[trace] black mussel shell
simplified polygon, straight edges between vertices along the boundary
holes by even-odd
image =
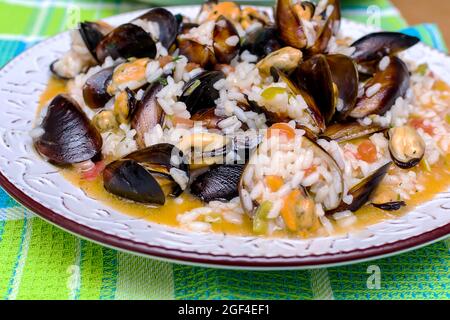
[[[204,71],[189,81],[185,86],[182,94],[179,99],[180,101],[185,103],[189,112],[193,114],[203,109],[209,108],[215,106],[215,100],[219,98],[219,91],[214,88],[214,84],[218,81],[225,78],[225,74],[220,71]]]
[[[140,27],[131,23],[127,23],[119,26],[106,35],[96,47],[96,54],[98,61],[103,62],[107,56],[111,56],[114,59],[121,58],[125,58],[125,59],[133,57],[137,58],[141,58],[145,57],[154,58],[156,54],[156,46],[151,36]]]
[[[63,165],[77,163],[92,159],[101,153],[102,143],[102,139],[100,134],[92,124],[76,101],[64,94],[60,94],[53,99],[49,105],[47,113],[40,126],[44,130],[44,134],[34,141],[34,145],[38,152],[54,163]]]
[[[374,173],[362,180],[356,185],[351,188],[348,192],[348,194],[353,196],[353,200],[351,204],[347,204],[343,202],[336,208],[327,212],[327,214],[330,214],[347,210],[354,212],[363,206],[369,200],[371,196],[378,186],[388,171],[391,164],[391,161],[375,171]]]
[[[393,55],[401,51],[405,50],[419,42],[421,40],[416,37],[397,32],[375,32],[364,36],[353,43],[352,46],[355,50],[351,57],[358,63],[362,63],[379,60],[387,55]]]
[[[392,201],[394,202],[389,202],[380,204],[372,203],[373,206],[386,211],[396,211],[400,209],[405,206],[406,206],[406,203],[403,201]]]
[[[178,148],[171,144],[165,143],[160,143],[131,153],[125,156],[124,159],[129,159],[134,160],[146,166],[148,169],[165,173],[169,173],[171,168],[175,168],[184,171],[189,177],[189,167],[186,159],[182,152]]]
[[[111,95],[107,91],[108,86],[112,78],[114,67],[110,67],[100,71],[88,78],[83,87],[83,97],[86,105],[93,109],[104,107],[105,104],[111,99]]]
[[[191,185],[191,193],[203,200],[203,201],[208,202],[216,200],[221,201],[228,201],[238,196],[239,196],[238,187],[241,175],[244,169],[244,165],[222,165],[213,167],[204,173],[198,176]]]
[[[340,120],[345,120],[349,112],[354,108],[358,93],[359,74],[355,62],[347,56],[340,54],[334,54],[332,55],[326,55],[326,59],[330,68],[332,80],[336,86],[338,92],[337,97],[341,101],[336,102],[336,106],[340,103],[342,103],[340,110],[336,110],[335,116]]]
[[[267,55],[282,48],[284,45],[278,37],[278,32],[276,28],[272,26],[268,26],[266,27],[261,27],[251,32],[246,36],[244,41],[241,47],[241,51],[248,50],[252,54],[256,55],[260,58],[263,58]]]
[[[223,16],[219,16],[216,21],[213,33],[213,42],[214,52],[217,62],[224,64],[229,64],[234,57],[239,53],[240,47],[240,41],[239,34],[232,22]],[[227,40],[231,37],[238,37],[238,42],[234,46],[227,44]]]
[[[159,183],[151,173],[140,164],[133,160],[119,160],[111,163],[105,168],[103,172],[104,186],[107,191],[111,193],[127,199],[143,203],[157,204],[162,205],[165,203],[165,195]]]
[[[164,113],[161,107],[157,101],[156,94],[161,90],[163,86],[159,83],[154,83],[146,89],[142,99],[137,103],[136,108],[131,115],[131,128],[136,130],[135,139],[140,149],[145,147],[144,134],[154,127],[158,124],[161,124],[164,118]]]
[[[354,122],[342,123],[335,123],[327,127],[324,133],[319,137],[328,140],[333,140],[337,142],[343,142],[352,140],[368,136],[373,134],[379,132],[386,130],[386,128],[373,124],[366,126],[362,125],[358,122]]]
[[[307,91],[313,98],[324,119],[326,124],[330,122],[335,113],[337,100],[336,91],[334,87],[331,71],[325,55],[318,54],[301,63],[296,71],[296,77],[297,83]]]
[[[88,21],[79,23],[79,32],[87,48],[91,53],[95,59],[97,59],[96,54],[96,50],[95,50],[97,46],[107,33],[109,33],[113,28],[105,23],[97,22],[91,22]]]
[[[365,91],[375,85],[381,84],[380,89],[375,93],[369,97],[365,93],[362,97],[358,98],[354,109],[349,114],[350,117],[355,118],[363,118],[371,114],[375,114],[382,115],[392,107],[398,97],[403,97],[409,87],[410,77],[408,69],[405,63],[397,57],[393,56],[390,59],[390,63],[385,70],[377,72],[364,86]]]
[[[168,49],[173,45],[176,39],[178,32],[179,23],[174,15],[169,11],[163,8],[153,8],[136,19],[141,19],[146,21],[150,21],[158,24],[160,33],[159,36],[159,40],[164,47]]]

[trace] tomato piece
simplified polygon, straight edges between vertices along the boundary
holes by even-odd
[[[276,136],[280,137],[284,137],[290,140],[295,138],[295,130],[289,124],[285,123],[275,123],[268,129],[267,134],[267,138],[269,139],[272,137]]]
[[[267,186],[268,186],[272,193],[277,191],[283,186],[284,182],[282,178],[282,177],[274,175],[269,175],[265,177],[265,180]]]
[[[104,169],[106,165],[104,161],[103,160],[96,163],[95,164],[91,169],[82,173],[82,179],[84,180],[91,181],[95,180]]]
[[[366,162],[371,163],[375,162],[377,159],[377,151],[376,147],[372,141],[368,140],[364,140],[363,142],[359,144],[358,149],[357,158]]]
[[[161,56],[158,60],[161,68],[163,68],[168,64],[173,61],[173,57],[169,55],[166,56],[162,57]]]

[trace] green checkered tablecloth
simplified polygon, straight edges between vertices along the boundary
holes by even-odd
[[[223,270],[186,266],[147,259],[109,249],[75,237],[45,222],[17,203],[0,189],[0,299],[246,299],[311,299],[315,298],[344,299],[450,299],[450,271],[449,239],[415,251],[380,260],[349,266],[300,271],[260,272]],[[0,66],[37,41],[65,30],[75,9],[82,20],[93,20],[127,11],[144,8],[149,5],[130,1],[110,0],[0,0]],[[385,0],[343,0],[343,12],[345,17],[362,22],[379,23],[386,30],[400,30],[418,36],[425,42],[441,50],[447,50],[435,25],[431,24],[408,27],[396,8]],[[155,0],[150,2],[157,5],[193,2],[177,0]],[[373,286],[371,275],[380,270],[380,286]],[[261,3],[272,4],[268,1],[252,1]]]

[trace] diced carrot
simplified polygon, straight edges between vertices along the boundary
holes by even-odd
[[[431,135],[435,134],[434,133],[434,128],[433,126],[428,124],[428,125],[424,123],[424,119],[418,118],[414,118],[409,121],[410,125],[416,129],[418,129],[420,128],[425,132]]]
[[[265,177],[265,180],[267,186],[268,186],[271,191],[271,192],[275,192],[279,190],[282,186],[284,183],[282,177],[274,175],[269,175]]]
[[[194,121],[190,119],[180,118],[182,117],[173,116],[171,119],[172,122],[174,126],[180,125],[182,126],[189,127],[189,128],[194,126]]]
[[[367,139],[360,143],[357,149],[358,150],[357,157],[360,160],[362,160],[366,162],[371,163],[375,162],[377,159],[377,151],[376,147],[373,142]]]
[[[295,138],[295,130],[289,124],[285,123],[275,123],[268,129],[267,134],[267,138],[269,139],[272,137],[276,136],[280,137],[284,137],[290,140]]]
[[[283,206],[280,212],[283,219],[285,223],[287,228],[291,231],[296,231],[297,229],[297,222],[296,205],[298,202],[300,198],[301,194],[299,190],[297,189],[296,189],[292,191],[285,197]]]
[[[106,165],[104,161],[100,161],[94,164],[96,165],[91,168],[91,169],[87,171],[82,173],[82,179],[84,180],[91,181],[95,180],[104,169]]]

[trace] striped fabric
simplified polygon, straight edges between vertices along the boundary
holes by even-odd
[[[0,189],[0,298],[5,299],[340,299],[450,299],[450,239],[412,252],[380,260],[348,266],[299,271],[259,272],[223,270],[178,265],[139,257],[109,249],[75,237],[43,221],[21,206]],[[0,0],[0,66],[37,41],[65,30],[79,20],[93,20],[127,11],[143,8],[149,5],[130,1],[108,0]],[[435,25],[431,24],[409,27],[396,9],[387,0],[342,0],[344,17],[365,23],[380,24],[383,29],[396,30],[405,28],[405,32],[418,36],[425,42],[441,50],[447,50]],[[160,5],[187,4],[185,0],[153,0],[149,3]],[[272,5],[272,1],[247,1],[253,3],[263,3]]]

